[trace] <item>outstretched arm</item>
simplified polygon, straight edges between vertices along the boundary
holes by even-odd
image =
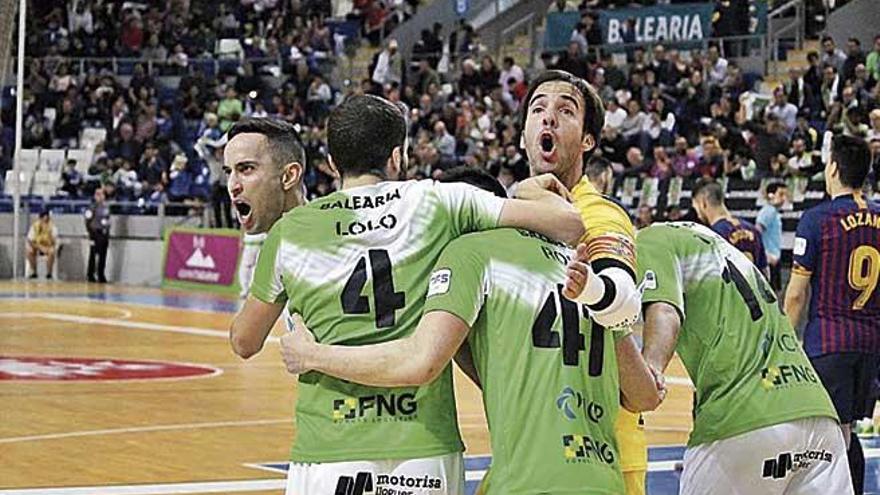
[[[313,370],[338,378],[369,386],[390,387],[416,386],[429,383],[437,377],[453,357],[468,334],[469,328],[465,322],[453,314],[443,311],[431,311],[423,315],[415,332],[406,338],[388,342],[363,346],[347,346],[319,344],[298,315],[293,316],[295,330],[284,335],[281,339],[281,352],[289,373],[298,374]]]

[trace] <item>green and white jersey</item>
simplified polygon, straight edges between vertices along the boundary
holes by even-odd
[[[837,417],[829,397],[798,341],[788,319],[781,311],[775,295],[756,267],[740,251],[705,226],[691,223],[678,222],[653,225],[638,232],[636,240],[638,271],[644,289],[643,303],[664,302],[674,306],[683,318],[676,349],[696,387],[696,418],[688,446],[715,441],[764,427],[797,419],[818,416]]]
[[[490,433],[493,458],[488,494],[619,494],[624,492],[614,428],[619,402],[619,381],[613,335],[619,335],[590,322],[586,308],[561,296],[567,264],[573,253],[565,247],[528,231],[501,229],[490,232],[468,235],[450,243],[435,266],[424,311],[442,310],[456,315],[470,326],[469,342],[483,388],[483,397]]]
[[[398,339],[413,333],[421,316],[431,270],[447,243],[465,233],[496,228],[504,200],[465,184],[442,184],[431,181],[384,182],[338,192],[287,212],[271,229],[261,251],[251,295],[264,302],[285,303],[290,311],[301,315],[320,343],[346,345],[365,345]],[[300,375],[296,411],[297,432],[291,459],[298,462],[323,462],[415,458],[439,455],[463,450],[458,430],[450,367],[436,380],[427,386],[404,388],[377,388],[358,385],[314,372]]]

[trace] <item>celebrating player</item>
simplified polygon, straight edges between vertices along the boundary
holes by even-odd
[[[654,369],[664,370],[676,350],[696,387],[695,421],[684,460],[680,494],[833,494],[852,493],[848,466],[844,459],[845,447],[833,406],[765,279],[745,255],[708,228],[694,223],[655,224],[637,233],[638,270],[644,289],[645,318],[643,355]]]
[[[233,334],[245,330],[265,336],[284,306],[303,317],[321,343],[355,345],[391,341],[411,334],[420,318],[432,267],[447,243],[464,233],[506,226],[529,228],[561,241],[574,242],[584,233],[581,220],[568,202],[549,190],[568,193],[552,175],[530,179],[519,185],[520,200],[504,200],[467,185],[393,181],[406,169],[406,121],[394,104],[374,96],[353,96],[333,110],[327,124],[328,164],[341,174],[342,190],[289,212],[272,227],[260,255],[250,297],[232,323]],[[459,494],[463,488],[462,445],[457,426],[450,367],[428,386],[393,389],[360,386],[317,373],[300,375],[296,408],[297,434],[286,493],[302,495],[345,492],[350,483],[397,490],[402,487],[417,494]]]
[[[785,298],[785,310],[793,326],[798,326],[809,295],[809,317],[804,333],[804,347],[824,386],[828,390],[841,421],[841,427],[847,443],[854,486],[857,494],[861,494],[864,481],[864,457],[860,443],[851,428],[851,423],[865,417],[872,417],[876,397],[872,389],[880,361],[880,291],[880,204],[863,197],[861,190],[870,169],[870,154],[864,139],[839,135],[832,142],[831,157],[824,170],[826,189],[831,199],[803,213],[797,228],[794,250],[794,265]]]
[[[228,134],[228,141],[224,150],[224,162],[223,169],[228,178],[227,186],[230,197],[245,232],[244,248],[240,265],[240,280],[243,295],[248,292],[257,256],[268,229],[287,211],[306,202],[302,190],[302,179],[306,165],[306,155],[295,127],[285,121],[266,118],[255,118],[240,121],[233,125]],[[262,346],[267,334],[255,333],[250,328],[241,328],[229,336],[235,353],[246,358],[256,353]]]
[[[586,230],[575,260],[586,263],[585,290],[576,293],[566,286],[563,295],[586,305],[594,322],[605,327],[625,326],[634,323],[642,309],[635,283],[634,228],[626,211],[595,188],[584,174],[584,158],[590,156],[597,147],[605,116],[604,107],[598,94],[586,81],[563,71],[550,70],[542,73],[531,83],[525,99],[521,121],[523,130],[520,145],[526,152],[533,174],[552,173],[572,192],[575,206],[584,220]],[[647,468],[647,445],[639,416],[621,409],[617,427],[627,495],[645,494],[645,476]]]
[[[624,489],[614,431],[621,388],[625,406],[637,411],[655,409],[666,391],[659,389],[629,332],[609,332],[591,321],[585,308],[561,296],[567,265],[574,253],[565,246],[526,230],[501,229],[464,236],[449,243],[436,263],[430,281],[424,313],[416,331],[407,338],[369,346],[331,346],[316,344],[307,329],[299,328],[282,338],[282,351],[290,373],[301,373],[312,369],[347,380],[377,386],[405,386],[431,383],[445,368],[465,339],[469,342],[483,394],[490,431],[493,460],[490,479],[481,487],[484,494],[570,493],[619,494]],[[461,169],[446,174],[446,180],[486,181],[476,169]]]

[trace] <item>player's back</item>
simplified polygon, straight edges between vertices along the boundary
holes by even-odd
[[[866,200],[861,194],[838,196],[803,213],[798,227],[794,250],[795,260],[794,272],[811,276],[811,297],[808,322],[804,334],[805,348],[811,357],[836,352],[853,352],[880,353],[880,256],[880,203]]]
[[[698,224],[677,222],[651,225],[637,233],[637,255],[644,288],[643,303],[663,302],[677,307],[683,319],[676,349],[695,384],[696,392],[696,418],[689,446],[726,438],[762,427],[811,416],[836,416],[827,394],[798,342],[790,323],[780,309],[775,295],[755,265],[741,252],[710,229]]]
[[[462,184],[439,184],[432,181],[383,183],[337,192],[290,211],[274,226],[264,244],[261,256],[272,256],[275,262],[272,273],[259,273],[266,264],[260,262],[253,293],[262,300],[289,296],[288,307],[293,312],[301,314],[318,341],[330,344],[359,345],[389,341],[411,334],[421,316],[431,268],[447,242],[470,231],[492,228],[498,223],[502,201],[490,194]],[[448,367],[435,382],[422,387],[386,389],[357,385],[313,372],[300,376],[296,411],[297,431],[292,457],[297,462],[311,462],[428,457],[462,450],[457,424],[450,371]]]
[[[618,409],[619,386],[613,333],[591,322],[584,307],[561,296],[566,265],[573,253],[567,248],[529,231],[509,229],[467,235],[449,244],[435,270],[425,309],[467,308],[457,312],[467,322],[476,317],[468,338],[480,378],[490,431],[493,459],[487,494],[588,493],[623,493],[623,486],[613,428]],[[462,284],[473,289],[463,297],[457,286],[448,285]]]
[[[723,218],[712,224],[711,229],[729,242],[746,255],[746,257],[760,269],[764,269],[767,265],[766,255],[763,244],[762,235],[758,229],[748,221],[737,218]]]

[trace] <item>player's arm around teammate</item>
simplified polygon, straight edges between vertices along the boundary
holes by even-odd
[[[281,337],[281,353],[289,372],[293,374],[316,371],[350,381],[372,386],[387,387],[417,386],[432,382],[447,365],[466,338],[471,325],[455,314],[445,311],[437,310],[424,313],[417,329],[411,336],[394,341],[364,346],[338,346],[319,344],[298,315],[293,315],[295,330]],[[652,410],[658,407],[665,395],[665,385],[656,379],[642,359],[633,337],[629,335],[618,340],[615,346],[618,357],[618,369],[625,407],[634,412]]]

